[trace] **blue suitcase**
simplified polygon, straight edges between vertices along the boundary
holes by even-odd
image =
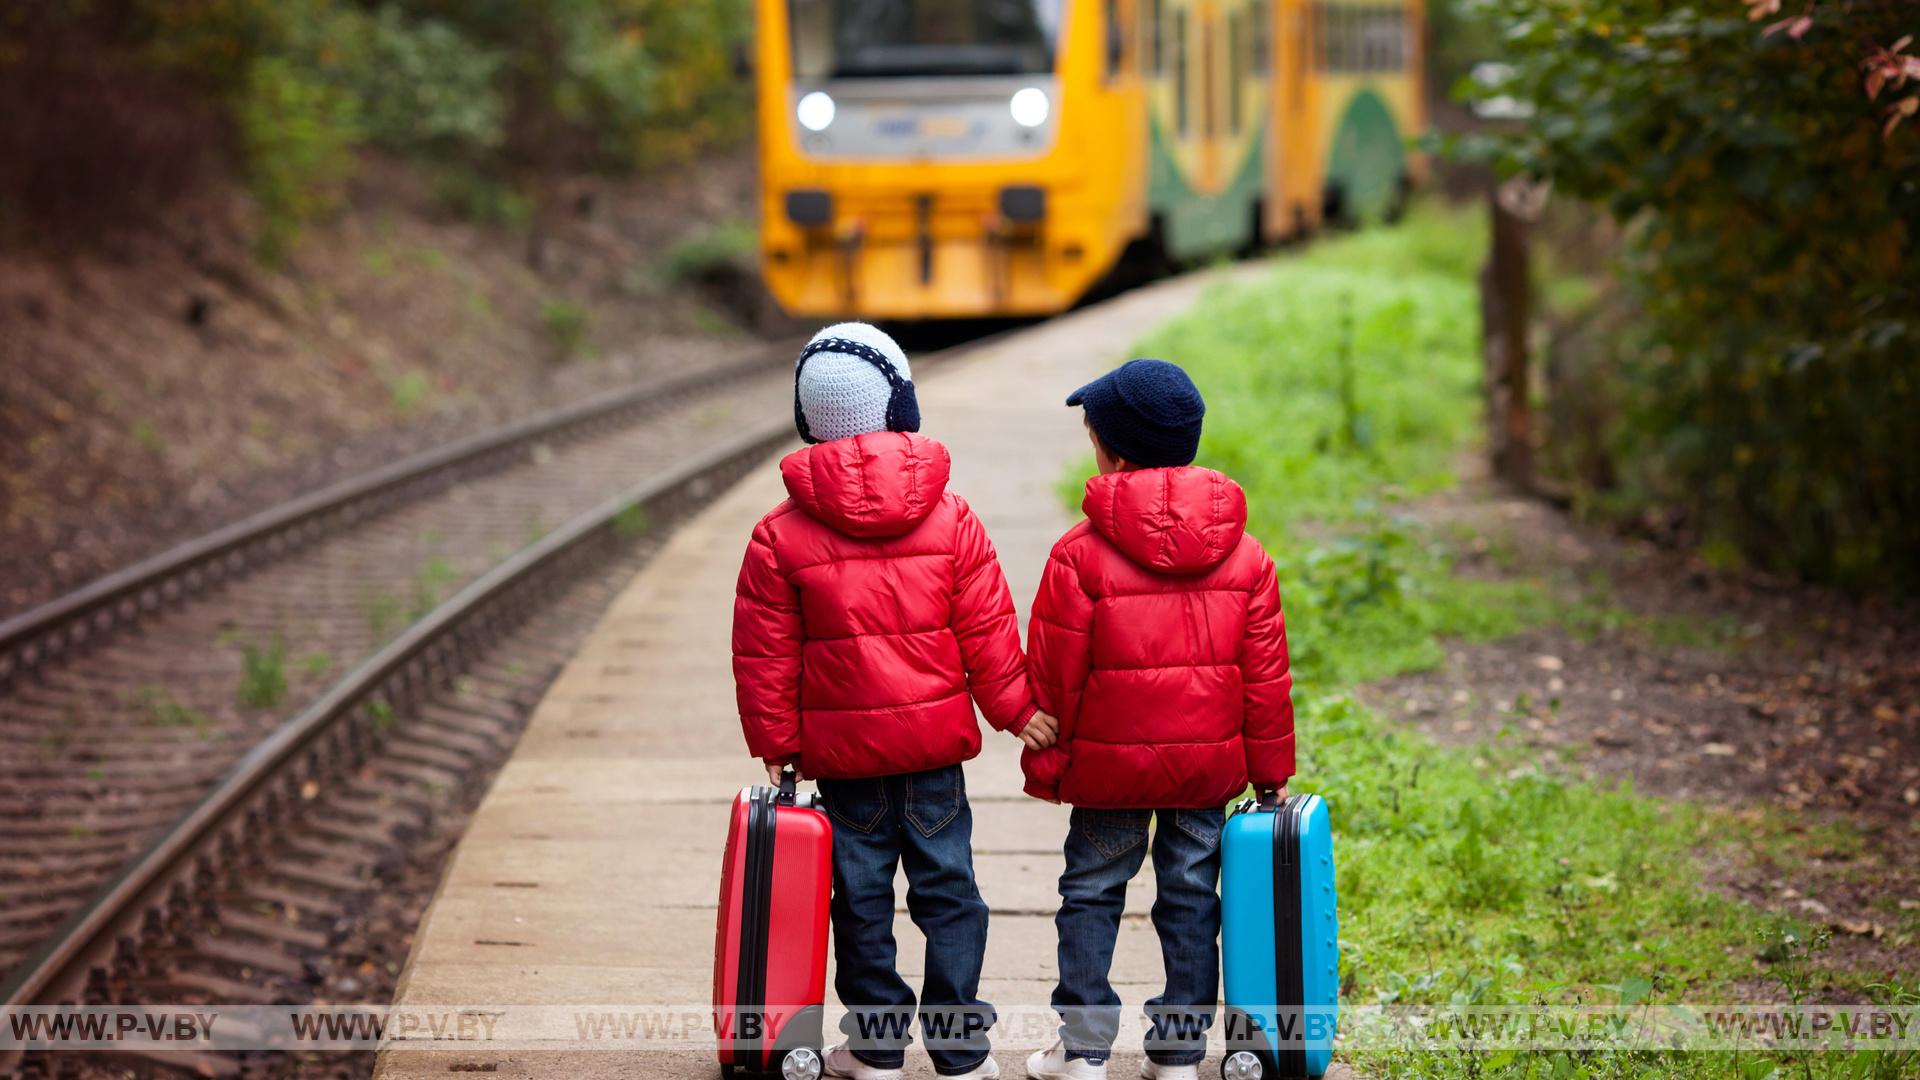
[[[1221,1067],[1222,1080],[1293,1080],[1322,1077],[1330,1064],[1338,997],[1337,917],[1329,814],[1325,802],[1316,795],[1295,795],[1278,804],[1245,800],[1228,819],[1222,837],[1223,958],[1225,995],[1225,1054]]]

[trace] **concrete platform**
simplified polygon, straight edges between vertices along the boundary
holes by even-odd
[[[508,1049],[482,1043],[392,1046],[379,1057],[378,1075],[389,1080],[483,1070],[504,1077],[705,1077],[715,1074],[708,1019],[718,873],[728,804],[740,787],[764,777],[746,751],[733,706],[728,646],[733,583],[749,529],[785,492],[770,462],[684,527],[621,597],[549,692],[453,857],[415,944],[395,1002],[410,1009],[554,1006],[551,1050],[537,1038]],[[1063,468],[1089,451],[1077,413],[1061,406],[1067,392],[1121,360],[1141,334],[1189,305],[1219,275],[1258,273],[1258,266],[1174,279],[1008,337],[918,380],[926,431],[954,452],[953,487],[976,507],[999,551],[1023,619],[1051,544],[1072,522],[1055,491]],[[1051,1040],[1055,889],[1067,812],[1020,795],[1018,740],[986,730],[986,751],[968,767],[981,891],[992,908],[985,996],[1003,1010],[995,1054],[1010,1077],[1019,1077],[1024,1054]],[[1133,885],[1114,974],[1134,1023],[1161,976],[1158,944],[1143,916],[1152,897],[1150,868]],[[562,1049],[578,1028],[562,1014],[573,1005],[585,1010],[652,1009],[679,1017],[670,1032],[594,1050]],[[902,913],[899,932],[902,971],[917,982],[922,939]],[[1137,1068],[1124,1034],[1112,1076],[1131,1077]],[[907,1057],[910,1075],[933,1076],[917,1044]]]

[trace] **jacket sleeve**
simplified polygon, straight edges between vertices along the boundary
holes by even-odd
[[[1256,789],[1284,786],[1295,771],[1294,713],[1291,698],[1292,681],[1283,615],[1273,561],[1263,553],[1263,566],[1250,596],[1245,634],[1240,651],[1244,700],[1244,741],[1249,780]]]
[[[994,729],[1019,734],[1034,712],[1011,595],[995,551],[981,523],[962,500],[956,532],[955,571],[950,625],[959,643],[969,688],[985,719]]]
[[[1037,705],[1060,721],[1056,744],[1044,750],[1024,753],[1022,761],[1026,791],[1038,798],[1054,800],[1068,760],[1068,748],[1077,720],[1083,692],[1091,669],[1093,601],[1083,587],[1064,540],[1050,554],[1032,610],[1028,631],[1028,666]]]
[[[737,703],[749,753],[771,762],[791,762],[799,756],[799,694],[804,634],[798,591],[779,569],[769,525],[763,520],[752,534],[737,581],[731,644]]]

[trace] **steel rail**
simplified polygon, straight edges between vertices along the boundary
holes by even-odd
[[[216,855],[231,857],[299,801],[299,783],[324,772],[322,749],[362,759],[378,741],[379,716],[451,681],[466,656],[484,648],[558,592],[557,585],[583,571],[610,547],[627,543],[666,513],[715,493],[771,450],[794,438],[790,423],[781,421],[736,438],[634,486],[523,549],[460,591],[365,661],[249,751],[209,793],[142,854],[129,862],[12,973],[0,991],[0,1008],[74,1003],[114,965],[132,965],[141,933],[153,934],[197,911],[195,894],[218,878]]]
[[[430,449],[275,506],[109,574],[45,604],[0,622],[0,689],[55,660],[96,643],[168,605],[178,603],[216,583],[235,578],[262,559],[283,556],[332,531],[427,490],[438,479],[477,471],[539,441],[576,436],[619,417],[776,368],[769,356],[787,356],[785,345],[734,363],[694,373],[661,376],[507,426]]]

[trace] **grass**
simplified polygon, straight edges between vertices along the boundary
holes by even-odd
[[[758,249],[757,231],[751,223],[735,221],[723,223],[700,230],[671,246],[661,263],[660,273],[667,282],[682,284],[703,280],[718,274],[749,267]]]
[[[1565,604],[1537,582],[1472,580],[1452,573],[1457,537],[1409,521],[1400,505],[1453,484],[1452,464],[1478,434],[1476,266],[1486,245],[1482,218],[1420,206],[1404,225],[1330,241],[1277,263],[1265,280],[1219,287],[1142,342],[1137,353],[1183,363],[1210,403],[1199,463],[1224,470],[1247,488],[1252,531],[1266,543],[1278,565],[1293,656],[1302,760],[1295,790],[1326,793],[1338,831],[1343,996],[1351,1003],[1616,1003],[1630,992],[1653,1002],[1750,1000],[1753,985],[1835,981],[1876,1000],[1900,1000],[1912,987],[1877,987],[1843,974],[1806,975],[1810,929],[1774,918],[1701,885],[1702,854],[1749,844],[1755,828],[1722,811],[1563,777],[1536,753],[1501,739],[1475,748],[1446,748],[1363,707],[1350,693],[1357,683],[1438,665],[1445,639],[1487,640],[1552,621],[1587,633],[1620,618],[1601,589]],[[1913,1061],[1859,1054],[1810,1060],[1714,1054],[1393,1051],[1346,1053],[1362,1075],[1457,1077],[1723,1077],[1756,1080],[1776,1073],[1893,1077]],[[1730,647],[1738,628],[1712,620],[1666,619],[1631,625],[1660,646]],[[1760,828],[1777,855],[1808,843],[1766,816]],[[1062,483],[1062,495],[1077,506],[1085,465]]]
[[[446,557],[436,555],[427,559],[415,576],[412,620],[417,621],[435,608],[445,597],[451,585],[459,579],[459,571]]]
[[[552,299],[542,305],[542,319],[549,337],[561,359],[593,356],[594,348],[590,339],[590,316],[586,308],[570,300]]]
[[[134,422],[130,430],[131,437],[143,449],[152,453],[161,452],[165,447],[165,441],[151,420],[143,418]]]
[[[242,644],[242,676],[237,692],[237,700],[241,707],[251,709],[273,708],[282,702],[287,694],[286,653],[284,642],[276,638],[264,647],[250,641]]]
[[[131,695],[130,704],[144,713],[151,724],[158,727],[191,727],[200,738],[209,738],[215,731],[215,721],[202,711],[176,701],[165,688],[155,685],[147,685],[138,689]]]
[[[370,636],[376,642],[384,642],[392,631],[406,622],[406,604],[398,597],[384,590],[369,592],[363,595],[361,605],[366,617]]]
[[[402,373],[390,380],[388,386],[392,411],[396,416],[407,417],[419,411],[427,401],[432,384],[424,372],[412,370]]]

